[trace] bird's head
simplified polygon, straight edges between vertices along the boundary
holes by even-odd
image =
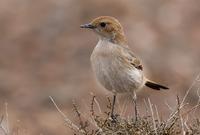
[[[118,44],[123,45],[121,44],[126,44],[126,41],[122,26],[121,25],[118,20],[113,17],[107,16],[101,16],[97,18],[96,18],[90,22],[90,23],[79,26],[82,28],[87,28],[91,29],[100,36],[101,39],[104,39],[112,42]]]

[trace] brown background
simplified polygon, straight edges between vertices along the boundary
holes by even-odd
[[[98,40],[97,36],[90,31],[79,29],[80,24],[84,24],[101,15],[108,15],[116,17],[122,24],[128,39],[129,45],[132,49],[142,60],[145,72],[149,78],[162,83],[170,87],[169,91],[160,92],[151,90],[146,88],[138,94],[142,113],[143,106],[142,101],[149,97],[158,107],[163,117],[169,116],[169,109],[165,106],[166,102],[173,107],[176,105],[176,95],[178,94],[182,97],[184,93],[190,86],[200,71],[200,1],[196,0],[165,0],[161,1],[153,0],[103,0],[99,1],[89,0],[0,0],[0,109],[0,114],[5,115],[5,102],[8,102],[8,109],[10,130],[21,135],[51,135],[60,134],[58,135],[70,134],[69,129],[64,126],[62,119],[48,98],[49,95],[53,96],[56,101],[69,118],[76,121],[76,117],[72,109],[72,99],[75,99],[84,115],[88,113],[91,96],[91,92],[95,94],[101,105],[105,107],[106,96],[112,96],[95,82],[91,69],[89,58],[92,51]],[[191,105],[195,104],[197,100],[196,92],[198,87],[198,82],[193,88],[187,100]],[[119,97],[119,102],[124,102],[127,94]]]

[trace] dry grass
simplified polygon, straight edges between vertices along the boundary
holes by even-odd
[[[8,105],[9,104],[5,103],[5,117],[6,115],[5,119],[3,115],[2,114],[0,121],[0,134],[7,135],[11,134],[10,133],[9,125],[8,114]]]
[[[116,118],[114,122],[110,117],[111,109],[111,104],[110,99],[108,99],[107,112],[106,110],[105,114],[100,116],[96,114],[94,110],[95,100],[95,95],[93,98],[92,96],[90,115],[91,113],[92,121],[91,123],[90,118],[86,119],[82,117],[81,113],[78,111],[78,107],[74,104],[74,108],[75,112],[77,115],[79,120],[79,124],[76,125],[72,123],[69,119],[64,116],[64,119],[68,127],[73,130],[76,135],[80,134],[81,135],[147,135],[145,134],[152,135],[177,135],[181,134],[186,135],[196,135],[200,134],[200,119],[198,118],[188,121],[188,117],[200,104],[198,104],[192,108],[186,111],[182,112],[182,109],[186,106],[185,104],[181,106],[179,97],[177,95],[177,104],[176,108],[171,114],[167,120],[165,120],[161,121],[159,117],[159,113],[156,108],[157,107],[153,108],[153,106],[149,98],[148,100],[149,106],[147,112],[151,114],[144,116],[140,116],[142,115],[138,114],[132,118],[127,119],[122,117],[118,114],[116,114]],[[54,101],[51,96],[51,100],[53,101],[55,106],[57,106]],[[57,108],[61,114],[63,114],[62,113],[59,108]]]
[[[174,110],[168,105],[165,106],[172,112],[166,120],[161,120],[157,107],[151,103],[151,101],[149,98],[143,102],[146,107],[146,115],[142,116],[137,109],[137,105],[136,102],[133,102],[135,106],[135,115],[129,118],[125,118],[119,114],[115,114],[116,118],[114,121],[110,118],[111,108],[111,102],[110,98],[107,98],[107,108],[104,114],[99,112],[103,112],[95,96],[92,96],[90,107],[90,117],[86,118],[82,116],[75,102],[73,103],[73,107],[78,117],[79,124],[75,124],[65,116],[65,114],[60,110],[52,97],[49,97],[54,104],[57,109],[63,117],[66,124],[69,128],[73,130],[75,135],[200,135],[200,119],[198,118],[190,117],[195,115],[197,109],[200,105],[200,98],[199,89],[197,92],[198,97],[198,101],[196,105],[189,109],[186,109],[187,104],[185,101],[194,84],[199,80],[199,74],[191,86],[186,92],[182,100],[177,96],[176,100],[177,104]],[[96,106],[99,110],[98,114],[94,111]]]

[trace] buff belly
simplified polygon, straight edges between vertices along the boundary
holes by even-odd
[[[123,66],[123,63],[114,57],[110,57],[98,56],[93,57],[92,55],[91,59],[92,67],[97,79],[100,83],[102,85],[108,90],[114,92],[120,93],[127,92],[131,92],[139,90],[143,85],[143,80],[144,80],[142,71],[139,70],[133,67],[132,68]]]

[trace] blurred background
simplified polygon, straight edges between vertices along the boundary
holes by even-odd
[[[115,17],[123,24],[130,48],[138,55],[144,65],[144,70],[148,77],[154,80],[170,87],[169,91],[158,92],[145,88],[138,94],[139,108],[142,114],[143,106],[142,101],[149,97],[154,105],[156,104],[163,118],[169,116],[169,109],[165,104],[175,107],[176,103],[176,97],[178,94],[182,98],[184,94],[194,81],[200,71],[200,1],[196,0],[170,0],[166,1],[148,0],[101,0],[97,1],[91,0],[8,0],[0,0],[0,115],[5,115],[5,103],[8,103],[9,125],[11,132],[23,135],[53,135],[57,134],[62,135],[71,133],[69,129],[64,126],[62,118],[53,105],[48,96],[52,96],[63,111],[70,119],[76,122],[76,116],[73,111],[72,106],[72,100],[75,100],[83,114],[88,114],[90,109],[91,93],[95,94],[102,107],[106,107],[106,96],[112,97],[112,94],[107,92],[99,85],[96,82],[90,66],[90,55],[98,40],[97,36],[89,30],[80,29],[80,24],[88,23],[94,18],[103,15],[107,15]],[[197,90],[200,84],[197,80],[186,101],[193,105],[198,101]],[[121,95],[118,99],[118,106],[126,100],[128,95]]]

